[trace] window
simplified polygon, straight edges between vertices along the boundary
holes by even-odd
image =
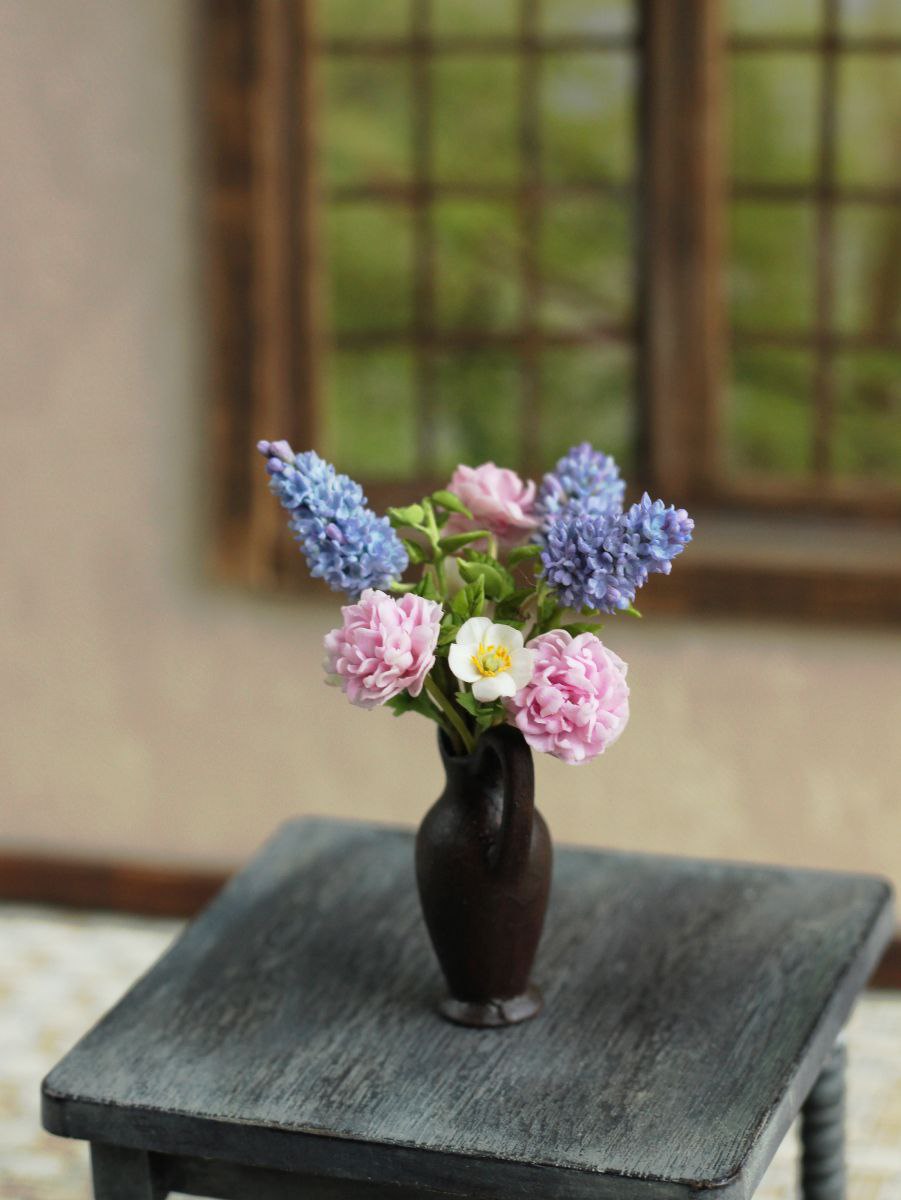
[[[630,0],[546,5],[535,1],[425,0],[370,7],[361,29],[359,0],[333,0],[318,7],[320,186],[325,225],[324,299],[330,314],[331,345],[321,398],[323,449],[350,472],[368,480],[446,479],[456,462],[492,459],[535,473],[581,437],[593,438],[627,460],[633,447],[633,258],[636,66],[635,10]],[[545,398],[565,393],[568,405],[551,409]]]
[[[736,603],[736,578],[764,574],[778,605],[824,612],[820,584],[832,580],[830,607],[898,611],[898,581],[874,561],[842,591],[829,564],[772,563],[753,513],[816,508],[888,514],[901,512],[900,181],[890,175],[901,124],[901,33],[891,0],[403,0],[377,6],[354,0],[229,0],[209,7],[208,72],[214,320],[214,516],[219,567],[244,581],[292,584],[302,574],[249,450],[255,437],[281,431],[298,445],[315,445],[364,482],[375,505],[444,481],[455,462],[495,458],[535,475],[574,441],[586,437],[614,452],[635,482],[711,514],[746,513],[719,537],[732,559],[704,561],[700,544],[668,602],[682,608]],[[754,545],[749,561],[735,561],[736,545]]]
[[[728,68],[732,133],[729,157],[731,400],[725,432],[725,458],[736,493],[751,498],[764,483],[776,497],[842,498],[859,509],[896,506],[901,484],[901,21],[896,0],[810,0],[779,3],[733,0],[729,13]]]

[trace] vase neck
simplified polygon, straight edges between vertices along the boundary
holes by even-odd
[[[484,787],[486,783],[486,767],[499,778],[499,771],[496,764],[486,763],[477,743],[475,748],[470,754],[454,754],[450,741],[443,730],[439,730],[438,739],[441,757],[446,776],[447,792],[460,795],[471,794],[474,789]]]
[[[439,743],[447,778],[443,799],[456,809],[462,807],[472,813],[479,812],[497,831],[492,850],[492,866],[498,875],[513,878],[524,868],[529,856],[534,817],[534,775],[531,754],[520,730],[507,725],[497,725],[482,734],[471,755],[457,756],[450,753],[450,746],[443,733],[439,734]]]
[[[454,754],[449,738],[443,730],[438,730],[438,743],[447,783],[446,792],[453,794],[470,796],[486,793],[493,796],[503,791],[505,766],[508,770],[513,759],[527,761],[531,777],[531,754],[518,730],[506,726],[492,728],[478,740],[470,754]],[[485,752],[490,741],[494,752]],[[528,787],[530,792],[533,786],[530,778]],[[498,736],[503,729],[503,737]]]

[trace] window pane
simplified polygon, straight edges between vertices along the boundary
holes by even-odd
[[[743,201],[731,205],[731,252],[729,269],[732,321],[738,328],[809,328],[813,321],[814,237],[814,213],[812,207],[802,204],[767,204]]]
[[[756,54],[742,53],[731,57],[732,173],[736,179],[762,181],[811,181],[814,172],[816,144],[816,108],[819,66],[819,59],[812,55],[777,53]]]
[[[835,291],[838,327],[846,332],[867,333],[885,336],[901,333],[901,208],[849,205],[838,208],[836,224]]]
[[[842,32],[852,35],[869,35],[888,34],[898,36],[901,32],[901,7],[896,0],[845,0],[840,6],[840,16]]]
[[[521,457],[522,423],[520,419],[520,385],[519,362],[515,356],[482,352],[444,357],[439,361],[436,382],[436,404],[431,434],[436,466],[440,477],[448,476],[459,462],[474,466],[491,459],[501,466],[517,466]]]
[[[340,470],[364,480],[387,478],[403,479],[415,476],[417,464],[415,408],[413,398],[411,358],[407,351],[381,351],[373,353],[338,352],[331,356],[326,384],[327,394],[325,441],[328,448],[327,456],[333,460]]]
[[[518,3],[514,0],[433,0],[432,30],[436,36],[449,35],[477,36],[482,35],[513,35],[518,32]]]
[[[410,0],[391,0],[387,3],[363,3],[359,0],[325,0],[316,6],[317,25],[320,33],[326,37],[356,37],[397,39],[408,34],[410,29]]]
[[[832,460],[835,476],[878,482],[901,482],[901,354],[894,352],[867,352],[840,356],[836,363],[837,395]]]
[[[542,31],[549,34],[565,34],[582,33],[598,35],[617,35],[632,32],[636,24],[636,0],[544,0],[542,7]]]
[[[586,181],[596,179],[627,179],[633,171],[635,139],[634,116],[635,68],[634,57],[625,53],[593,53],[547,55],[544,61],[542,96],[542,145],[545,174],[554,181]]]
[[[551,351],[544,353],[542,378],[541,447],[547,470],[572,446],[585,440],[614,456],[625,474],[631,470],[633,438],[633,352],[628,346],[604,345]]]
[[[410,72],[407,64],[394,61],[331,59],[323,62],[323,131],[321,139],[324,181],[328,184],[339,184],[391,182],[410,178]]]
[[[328,254],[327,268],[331,291],[331,319],[336,332],[408,328],[411,323],[412,240],[410,215],[405,209],[367,204],[334,204],[327,210]]]
[[[434,166],[436,177],[443,181],[486,182],[512,181],[518,173],[517,118],[518,64],[512,56],[475,55],[471,57],[440,57],[433,66],[434,94]]]
[[[541,257],[543,280],[542,317],[544,326],[551,330],[583,329],[596,324],[628,321],[633,305],[633,256],[630,206],[600,197],[548,202],[542,224]]]
[[[435,206],[436,254],[435,259],[436,305],[439,324],[444,328],[453,327],[479,331],[509,329],[518,324],[521,303],[518,269],[518,230],[515,211],[511,205],[463,201],[442,203]]]
[[[776,350],[748,350],[735,352],[732,364],[731,401],[728,411],[727,433],[729,466],[736,471],[785,477],[804,477],[810,468],[813,422],[810,396],[813,373],[813,358],[808,354]]]
[[[822,0],[792,0],[788,3],[784,0],[729,0],[726,21],[729,32],[737,34],[812,34],[820,31],[822,22]]]
[[[439,183],[474,189],[470,200],[438,193],[429,210],[433,233],[434,331],[443,337],[425,440],[434,448],[432,466],[447,474],[459,461],[521,464],[524,443],[523,364],[515,341],[523,320],[521,215],[515,192],[522,178],[521,117],[522,57],[515,46],[488,53],[444,52],[428,59],[432,95],[430,174]],[[339,465],[363,478],[411,477],[430,467],[420,461],[414,348],[354,352],[341,337],[366,332],[407,333],[416,324],[414,211],[407,204],[342,197],[339,192],[326,206],[323,220],[330,294],[329,318],[337,341],[326,386],[325,442]],[[541,169],[550,184],[630,179],[635,171],[636,55],[630,51],[547,51],[538,58]],[[607,195],[542,196],[537,255],[541,278],[541,322],[550,334],[632,322],[634,302],[633,206]],[[326,57],[322,64],[324,181],[327,189],[361,185],[377,188],[412,183],[413,95],[410,57]],[[595,344],[543,353],[538,370],[551,389],[537,433],[548,465],[572,444],[589,436],[622,457],[632,440],[633,349]],[[637,29],[634,0],[535,0],[542,36],[628,35]],[[519,37],[522,16],[521,0],[431,0],[431,33],[436,37]],[[355,0],[329,0],[319,20],[324,37],[409,38],[413,5],[409,0],[363,5],[354,21]],[[499,334],[497,348],[478,342]],[[478,187],[499,189],[479,199]],[[455,332],[465,340],[454,350]]]
[[[838,174],[840,182],[865,184],[898,184],[901,180],[901,56],[844,55],[840,58],[838,128]]]

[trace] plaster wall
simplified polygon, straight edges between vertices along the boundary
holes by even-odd
[[[3,580],[0,598],[0,842],[9,847],[210,863],[241,861],[282,819],[303,811],[413,823],[438,791],[439,769],[430,731],[412,718],[357,711],[321,682],[320,639],[336,616],[328,602],[281,602],[225,591],[203,576],[203,301],[198,254],[197,158],[192,5],[174,0],[9,0],[0,6],[0,350],[3,390],[1,499]],[[630,662],[634,718],[620,743],[605,759],[579,770],[545,759],[537,764],[540,802],[557,839],[671,852],[763,859],[880,871],[901,882],[901,638],[895,633],[709,621],[634,623],[621,619],[608,627],[609,641]]]

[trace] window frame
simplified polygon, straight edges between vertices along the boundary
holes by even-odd
[[[638,0],[639,118],[637,309],[637,477],[641,486],[693,508],[700,528],[718,530],[706,548],[701,536],[663,589],[648,589],[647,611],[795,614],[866,621],[901,621],[901,541],[897,560],[856,562],[853,539],[865,524],[901,515],[901,495],[867,488],[832,489],[737,483],[723,486],[719,431],[730,344],[724,293],[726,183],[723,150],[725,42],[721,0]],[[210,308],[211,434],[210,513],[213,570],[220,578],[277,591],[309,586],[301,559],[285,535],[282,515],[261,483],[253,442],[276,431],[298,445],[315,445],[324,356],[331,348],[323,313],[316,141],[315,0],[205,0],[203,86],[206,102],[206,226]],[[827,528],[834,551],[817,563],[792,563],[780,547],[783,520],[804,520],[809,513],[811,538]],[[770,530],[774,554],[746,561],[729,543],[733,518],[739,530],[747,512]],[[368,484],[367,491],[376,507],[413,499],[441,480],[417,479],[398,484]],[[429,394],[434,332],[421,323],[415,329],[419,397]],[[432,282],[425,270],[415,281],[416,312],[430,312]],[[414,209],[422,238],[431,192],[421,176]],[[529,39],[531,0],[525,0],[522,38]],[[521,198],[528,214],[531,179],[525,178]],[[430,0],[412,0],[420,23]],[[536,456],[526,437],[526,459]]]

